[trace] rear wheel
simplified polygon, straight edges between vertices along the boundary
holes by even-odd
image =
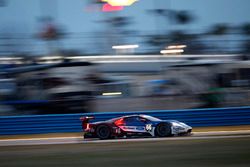
[[[99,125],[96,130],[97,137],[101,139],[106,139],[110,138],[111,134],[110,128],[106,125]]]
[[[156,136],[159,137],[164,137],[171,136],[171,124],[169,123],[161,123],[157,125],[155,131]]]

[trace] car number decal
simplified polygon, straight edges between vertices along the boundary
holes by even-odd
[[[147,131],[151,131],[152,129],[152,124],[146,124],[146,129]]]

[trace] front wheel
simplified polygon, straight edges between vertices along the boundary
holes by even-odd
[[[111,134],[110,128],[106,125],[99,125],[96,130],[97,137],[101,139],[106,139],[110,138]]]
[[[173,135],[171,133],[171,124],[169,123],[161,123],[157,125],[155,131],[155,135],[158,137],[165,137]]]

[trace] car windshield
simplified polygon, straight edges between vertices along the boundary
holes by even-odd
[[[123,118],[121,117],[115,117],[117,118],[112,118],[106,121],[109,122],[115,122],[117,120]]]
[[[141,115],[141,117],[151,121],[162,121],[160,119],[147,115]]]

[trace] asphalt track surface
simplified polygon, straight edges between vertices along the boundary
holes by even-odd
[[[89,139],[83,139],[83,137],[64,137],[38,138],[16,139],[0,139],[0,146],[16,146],[35,145],[39,145],[60,144],[78,144],[83,143],[81,144],[98,143],[107,143],[128,142],[136,142],[157,141],[166,141],[187,140],[218,139],[223,139],[230,138],[228,139],[237,138],[249,138],[250,136],[250,130],[238,130],[236,131],[224,131],[202,132],[195,132],[190,136],[179,136],[175,137],[157,138],[129,138],[113,139],[109,140]]]

